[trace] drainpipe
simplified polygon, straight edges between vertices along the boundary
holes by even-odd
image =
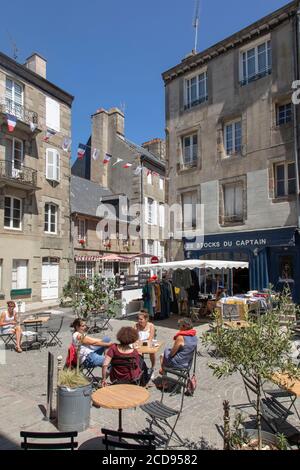
[[[144,225],[145,221],[144,212],[144,188],[143,179],[144,169],[142,156],[141,154],[140,160],[140,164],[142,169],[140,173],[140,227],[141,253],[144,253],[144,248],[145,250],[144,243]]]
[[[299,178],[299,146],[298,123],[298,105],[294,104],[293,107],[294,112],[293,113],[294,135],[294,150],[295,162],[296,184],[296,199],[297,221],[297,226],[300,230],[300,216],[299,193],[300,189]],[[294,52],[293,56],[294,62],[294,81],[299,80],[299,55],[300,33],[300,2],[298,5],[297,13],[295,17],[294,40]]]

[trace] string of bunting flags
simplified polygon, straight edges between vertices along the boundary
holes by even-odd
[[[6,113],[6,119],[8,132],[12,133],[15,129],[17,124],[18,117],[14,115],[9,113]],[[64,137],[62,141],[61,147],[64,151],[69,152],[70,152],[72,142],[70,138],[66,137]],[[50,139],[55,136],[57,132],[55,130],[47,128],[45,132],[45,135],[41,138],[45,142],[49,142]],[[37,123],[30,121],[29,124],[31,130],[33,134],[37,128]]]
[[[14,132],[15,128],[17,124],[17,116],[8,113],[6,114],[7,128],[10,133]],[[77,150],[77,156],[78,160],[83,160],[85,156],[87,149],[92,147],[85,144],[79,143]],[[112,165],[113,169],[115,169],[119,163],[123,163],[121,168],[127,169],[133,166],[133,163],[127,162],[123,159],[118,156]],[[140,175],[144,168],[148,177],[151,173],[154,176],[159,176],[159,174],[140,165],[138,165],[134,170],[134,175]],[[70,152],[71,148],[72,140],[67,137],[63,137],[61,145],[62,150],[66,152]],[[51,138],[55,136],[57,132],[55,130],[47,128],[43,137],[42,138],[43,141],[48,143]],[[113,157],[111,154],[105,153],[102,163],[105,165],[109,164],[112,161]],[[100,156],[100,152],[98,148],[93,148],[92,155],[93,160],[96,161]],[[32,132],[36,132],[37,124],[32,121],[31,120],[29,124]]]

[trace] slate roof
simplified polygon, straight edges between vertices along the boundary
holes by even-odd
[[[77,176],[71,175],[71,195],[70,199],[71,209],[71,213],[76,213],[88,215],[92,216],[96,216],[97,209],[100,203],[102,197],[112,195],[112,193],[109,189],[105,188],[98,184],[86,179]]]
[[[125,138],[123,139],[122,139],[129,147],[145,157],[149,160],[155,164],[155,163],[160,166],[160,167],[165,168],[165,161],[160,159],[152,153],[143,147],[140,146],[132,142]]]

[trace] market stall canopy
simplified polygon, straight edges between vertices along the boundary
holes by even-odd
[[[192,269],[198,268],[209,269],[244,269],[249,267],[249,262],[241,262],[214,260],[185,260],[183,261],[178,261],[162,263],[154,264],[150,264],[142,265],[138,266],[138,269],[156,269],[158,268],[167,270],[182,269],[187,269],[185,268]]]

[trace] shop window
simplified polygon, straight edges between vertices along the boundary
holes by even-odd
[[[82,262],[77,262],[76,265],[76,276],[83,278],[85,278],[91,280],[93,279],[95,271],[95,262],[84,261]]]

